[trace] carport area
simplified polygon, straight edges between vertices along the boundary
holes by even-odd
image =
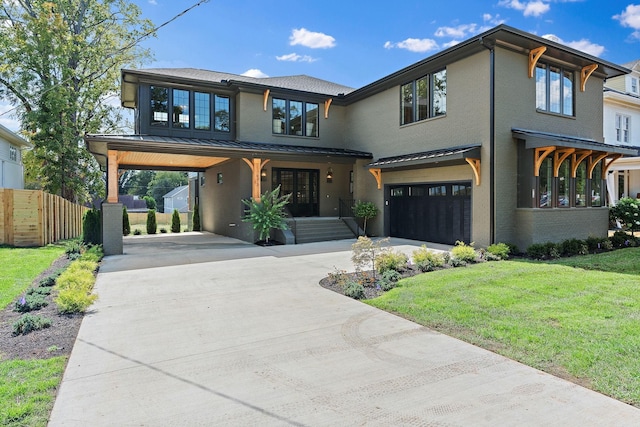
[[[104,258],[95,288],[100,297],[82,324],[48,425],[53,426],[97,426],[130,425],[300,426],[499,425],[631,426],[640,424],[640,410],[615,400],[441,334],[318,286],[319,279],[338,269],[351,270],[351,240],[264,247],[206,233],[124,238],[124,254]],[[391,239],[392,246],[409,253],[423,242]]]

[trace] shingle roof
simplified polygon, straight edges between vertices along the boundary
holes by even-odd
[[[234,82],[241,82],[262,85],[277,88],[296,90],[322,94],[336,96],[340,94],[348,94],[356,89],[324,80],[304,75],[258,78],[229,73],[191,68],[150,68],[152,69],[132,70],[123,70],[124,74],[128,72],[149,75],[156,75],[164,77],[172,77],[200,81],[206,83],[217,82],[215,83]]]
[[[164,195],[163,194],[163,198],[170,198],[176,195],[182,191],[188,188],[188,185],[184,185],[175,188],[169,192]]]

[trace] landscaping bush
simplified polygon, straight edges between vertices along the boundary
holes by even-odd
[[[97,269],[97,262],[77,260],[73,262],[59,277],[56,282],[57,297],[54,299],[60,313],[82,313],[97,299],[97,295],[91,293],[95,279],[93,272]]]
[[[626,197],[618,200],[616,204],[610,208],[610,214],[622,224],[622,226],[632,231],[632,233],[640,228],[640,200],[634,198]]]
[[[124,236],[128,236],[131,232],[131,230],[129,218],[126,206],[123,206],[123,234]]]
[[[552,242],[548,242],[543,244],[533,244],[528,247],[526,253],[529,258],[541,260],[546,259],[552,259],[559,258],[561,253],[558,245]]]
[[[508,259],[511,251],[510,247],[504,243],[498,243],[490,245],[486,248],[486,252],[496,257],[500,260],[504,260]]]
[[[173,233],[179,233],[180,231],[181,224],[179,210],[175,209],[174,208],[172,216],[171,231]]]
[[[471,263],[476,261],[477,255],[472,243],[468,245],[461,241],[457,241],[455,247],[451,249],[452,260],[456,259],[465,263]]]
[[[65,255],[66,253],[68,259],[73,260],[74,260],[80,257],[82,250],[82,243],[78,240],[71,240],[65,243]]]
[[[163,227],[163,228],[160,229],[160,231],[162,234],[166,234],[167,233],[167,229]]]
[[[611,243],[614,248],[623,248],[628,247],[637,246],[637,239],[633,236],[623,231],[617,231],[609,238]]]
[[[44,278],[39,281],[39,286],[42,287],[50,287],[54,286],[57,278],[59,277],[63,270],[62,269],[56,271],[48,276]]]
[[[199,212],[199,205],[197,202],[194,204],[193,219],[193,231],[201,231],[200,217]]]
[[[101,227],[101,215],[100,211],[94,208],[86,212],[83,219],[83,236],[82,241],[86,244],[102,244]]]
[[[463,260],[456,257],[451,257],[451,258],[449,261],[449,265],[452,267],[463,267],[467,265],[467,262]]]
[[[135,229],[133,234],[136,235],[141,235],[142,233],[139,229]]]
[[[26,294],[16,301],[14,307],[14,311],[24,313],[32,311],[37,310],[48,305],[45,295],[38,293],[32,293],[30,294]]]
[[[562,256],[584,255],[588,254],[588,247],[585,241],[573,238],[575,239],[564,240],[560,245],[560,251]]]
[[[427,249],[426,245],[422,245],[420,248],[413,251],[412,256],[413,262],[417,267],[420,271],[425,272],[431,271],[437,268],[441,267],[445,264],[445,260],[442,254],[430,251]]]
[[[291,194],[280,195],[280,185],[273,190],[265,192],[261,197],[259,201],[253,198],[241,201],[248,208],[245,211],[245,216],[241,221],[251,223],[254,230],[258,231],[259,239],[268,243],[270,238],[271,230],[275,229],[284,230],[289,229],[285,220],[287,216],[285,208],[291,198]]]
[[[402,276],[398,271],[390,269],[383,272],[380,276],[378,280],[379,285],[381,290],[386,291],[393,289]]]
[[[36,294],[45,295],[45,296],[50,294],[51,292],[51,288],[49,287],[31,287],[26,291],[26,295]]]
[[[606,237],[597,237],[589,236],[585,241],[587,248],[590,253],[594,253],[604,251],[610,251],[613,247],[611,241]]]
[[[147,214],[147,219],[146,226],[147,234],[156,234],[157,230],[157,226],[156,213],[155,209],[150,209]]]
[[[27,313],[21,316],[18,320],[13,323],[13,335],[18,335],[22,334],[25,335],[32,331],[43,329],[51,326],[51,320],[47,318],[39,316],[32,315]]]
[[[387,271],[392,270],[398,272],[405,270],[408,260],[408,256],[401,252],[397,251],[389,250],[383,251],[375,257],[375,261],[376,271],[379,273],[383,273]]]
[[[368,270],[376,271],[375,268],[375,263],[376,257],[382,252],[382,243],[388,241],[388,239],[373,241],[367,237],[361,235],[356,242],[352,246],[352,255],[351,259],[356,269],[356,272],[360,272]]]
[[[344,294],[349,297],[356,299],[362,299],[365,297],[365,293],[363,285],[355,281],[348,281],[344,288]]]
[[[96,245],[87,247],[80,257],[80,260],[87,261],[93,261],[97,264],[104,256],[103,249],[101,245]]]

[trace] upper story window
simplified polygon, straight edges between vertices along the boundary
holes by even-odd
[[[574,116],[574,72],[560,67],[542,63],[536,64],[536,108],[539,110],[569,116]]]
[[[630,92],[637,95],[639,93],[638,88],[638,79],[635,77],[630,77],[629,80],[629,92]]]
[[[17,162],[18,160],[18,151],[16,147],[12,145],[10,145],[9,148],[9,159],[12,161]]]
[[[616,141],[623,143],[629,143],[630,139],[630,123],[631,117],[626,115],[616,114],[615,119]]]
[[[401,109],[400,113],[401,125],[409,124],[421,120],[446,114],[446,68],[437,72],[427,75],[401,86]]]
[[[173,89],[157,86],[150,86],[151,126],[171,127],[175,129],[190,129],[210,131],[213,122],[214,130],[220,132],[230,132],[230,97],[202,92],[179,89]],[[171,121],[169,121],[169,111],[171,111]]]
[[[319,104],[306,102],[273,98],[272,103],[272,112],[273,126],[272,130],[274,134],[296,135],[297,136],[318,137],[319,133],[318,128],[319,122],[318,118]]]

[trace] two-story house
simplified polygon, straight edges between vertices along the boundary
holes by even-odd
[[[603,99],[604,103],[604,143],[625,146],[638,150],[640,147],[640,60],[623,65],[630,70],[630,73],[609,79],[605,82]],[[611,166],[607,175],[607,185],[610,204],[614,203],[622,197],[640,197],[640,156],[624,157],[616,162]]]
[[[278,185],[292,196],[290,210],[293,217],[338,216],[341,200],[367,200],[375,202],[381,212],[370,228],[375,234],[446,243],[462,240],[482,246],[497,242],[509,242],[525,248],[532,243],[606,235],[608,222],[604,178],[614,159],[636,153],[628,148],[602,143],[603,80],[629,73],[627,69],[534,35],[501,25],[356,90],[306,76],[257,78],[193,69],[122,70],[122,104],[136,110],[136,135],[89,135],[84,140],[108,173],[108,202],[117,203],[117,169],[122,168],[163,168],[200,171],[199,198],[202,229],[251,241],[255,240],[250,225],[242,222],[243,198],[254,197]]]
[[[32,148],[32,144],[22,138],[4,126],[0,124],[0,188],[20,189],[24,189],[24,170],[22,162],[22,149],[27,148]]]

